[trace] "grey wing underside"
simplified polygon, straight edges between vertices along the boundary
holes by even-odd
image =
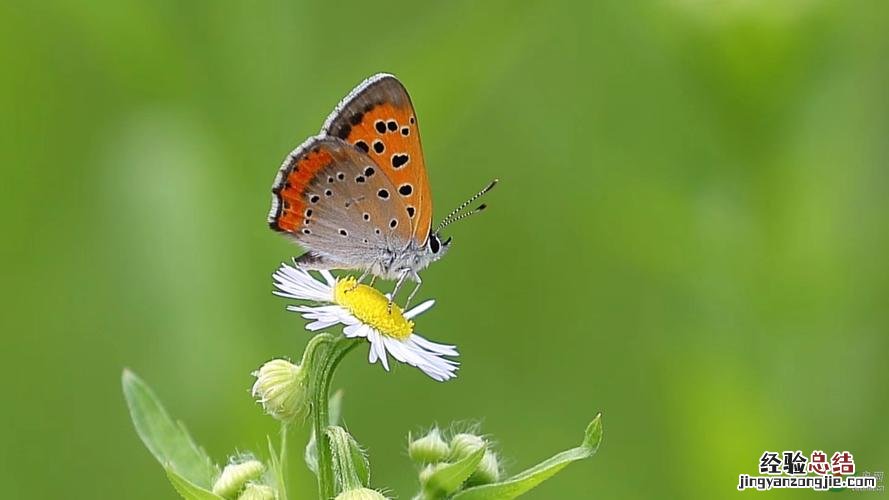
[[[293,235],[308,252],[295,260],[297,264],[306,269],[352,269],[376,271],[393,250],[403,248],[407,242],[396,241],[394,228],[407,222],[406,215],[406,207],[396,194],[395,188],[371,158],[344,141],[331,137],[319,137],[308,140],[303,149],[327,148],[334,160],[313,177],[306,190],[306,199],[312,209],[312,216],[304,220],[308,235],[304,230]],[[318,202],[311,203],[311,196],[318,196]]]

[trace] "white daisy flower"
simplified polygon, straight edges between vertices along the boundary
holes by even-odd
[[[308,272],[283,263],[273,275],[276,295],[286,298],[318,302],[325,305],[290,305],[287,309],[301,314],[304,319],[313,320],[305,326],[307,330],[318,331],[340,324],[346,325],[342,333],[349,338],[365,337],[370,343],[368,359],[370,363],[379,362],[389,371],[389,354],[398,361],[417,367],[436,381],[444,381],[455,377],[459,363],[444,356],[459,356],[455,346],[434,343],[415,333],[413,318],[433,307],[434,300],[428,300],[404,312],[394,303],[389,311],[389,297],[372,287],[358,283],[354,277],[336,278],[328,271],[319,271],[324,281],[318,279]]]

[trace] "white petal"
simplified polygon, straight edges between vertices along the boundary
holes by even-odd
[[[403,344],[398,340],[390,337],[382,336],[381,339],[387,351],[397,360],[401,362],[416,366],[416,360],[407,350],[403,348]]]
[[[340,318],[340,319],[343,324],[346,325],[362,324],[359,320],[352,315],[351,314],[347,314]]]
[[[345,316],[349,314],[346,309],[338,305],[323,305],[319,306],[299,305],[288,306],[292,310],[300,312],[307,312],[319,314],[323,314],[341,316]]]
[[[405,312],[404,317],[408,319],[411,319],[421,314],[429,309],[434,305],[435,301],[434,299],[429,299]]]
[[[334,288],[336,284],[337,281],[330,271],[326,270],[321,270],[320,273],[327,283],[329,287]]]
[[[311,300],[321,302],[333,302],[333,286],[336,284],[326,283],[318,280],[307,271],[286,264],[282,264],[273,274],[274,285],[277,290],[272,292],[279,296],[302,300]]]
[[[386,371],[390,370],[388,362],[388,357],[382,337],[380,333],[373,329],[372,328],[367,338],[371,341],[371,347],[375,350],[377,355]]]
[[[293,305],[286,308],[290,311],[299,312],[304,319],[311,320],[316,320],[321,322],[333,324],[340,323],[347,325],[357,324],[360,323],[354,316],[341,306],[337,305],[314,306],[298,305]],[[307,326],[307,329],[312,329]]]
[[[345,327],[343,331],[344,335],[348,338],[367,337],[370,330],[370,328],[363,324],[353,324]]]
[[[382,338],[385,344],[386,349],[396,359],[402,362],[418,368],[432,378],[439,381],[447,380],[456,376],[457,367],[460,363],[439,357],[439,355],[425,350],[412,341],[412,337],[404,341],[384,336]]]
[[[457,346],[436,343],[428,340],[417,334],[412,334],[409,339],[424,349],[441,355],[454,356],[458,356],[459,354],[455,347]]]
[[[319,321],[321,320],[306,324],[305,328],[309,331],[318,331],[326,329],[339,323],[336,321]]]

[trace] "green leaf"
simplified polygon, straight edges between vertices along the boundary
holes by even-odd
[[[176,491],[186,500],[224,500],[223,498],[205,489],[195,485],[186,479],[179,475],[171,467],[164,467],[168,478]]]
[[[338,492],[369,486],[370,474],[370,464],[365,452],[356,441],[346,430],[339,426],[329,426],[326,430],[333,460],[334,474],[339,487]]]
[[[461,486],[476,470],[486,451],[486,446],[481,446],[477,450],[457,462],[439,464],[436,469],[425,482],[424,489],[434,494],[439,493],[450,494],[458,490]]]
[[[515,498],[525,493],[556,474],[572,462],[590,457],[597,451],[603,435],[603,428],[601,420],[601,414],[598,414],[586,429],[583,442],[581,446],[560,453],[543,462],[501,482],[469,488],[453,496],[453,500],[505,500]]]
[[[365,450],[353,438],[349,441],[351,456],[356,472],[361,482],[364,486],[369,486],[370,482],[370,466],[369,459]]]
[[[287,499],[286,482],[285,478],[286,470],[286,434],[288,430],[285,424],[281,429],[282,435],[282,450],[278,451],[275,448],[270,437],[267,436],[269,455],[270,456],[269,463],[272,476],[274,478],[280,498]]]
[[[129,370],[125,369],[122,376],[123,390],[136,431],[145,445],[163,467],[174,472],[176,476],[200,488],[210,488],[214,479],[219,473],[218,468],[207,455],[194,441],[181,423],[172,420],[154,393],[142,380]]]
[[[329,398],[328,413],[329,426],[338,425],[341,417],[343,394],[343,390],[338,390]],[[313,428],[310,438],[306,446],[304,458],[308,468],[317,476],[318,471],[316,439]]]

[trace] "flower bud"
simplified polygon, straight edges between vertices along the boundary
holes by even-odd
[[[484,439],[473,434],[465,433],[455,434],[450,443],[451,448],[451,452],[450,456],[451,460],[456,461],[464,458],[475,452],[480,448],[486,446],[486,443]]]
[[[450,453],[450,447],[442,438],[438,428],[433,428],[425,436],[411,442],[408,447],[408,453],[411,460],[418,463],[432,463],[445,461]]]
[[[426,485],[432,475],[443,467],[448,465],[444,463],[437,463],[435,464],[429,464],[424,467],[419,474],[419,480],[421,485]]]
[[[247,482],[259,478],[262,474],[264,470],[264,465],[257,460],[250,458],[238,463],[232,463],[226,466],[221,474],[214,484],[212,490],[214,494],[224,497],[231,497],[241,490]]]
[[[276,491],[271,487],[266,485],[255,483],[248,483],[242,493],[238,496],[238,500],[276,500]]]
[[[388,500],[385,496],[374,490],[366,488],[359,488],[355,489],[344,491],[335,497],[335,500]]]
[[[265,363],[259,370],[252,374],[257,378],[252,389],[252,394],[262,405],[265,411],[274,418],[285,423],[291,422],[298,418],[303,419],[309,415],[309,408],[306,370],[284,359],[275,359]]]
[[[489,450],[484,453],[483,457],[476,470],[468,479],[468,483],[474,485],[479,485],[493,483],[499,481],[500,477],[500,467],[497,454]]]

